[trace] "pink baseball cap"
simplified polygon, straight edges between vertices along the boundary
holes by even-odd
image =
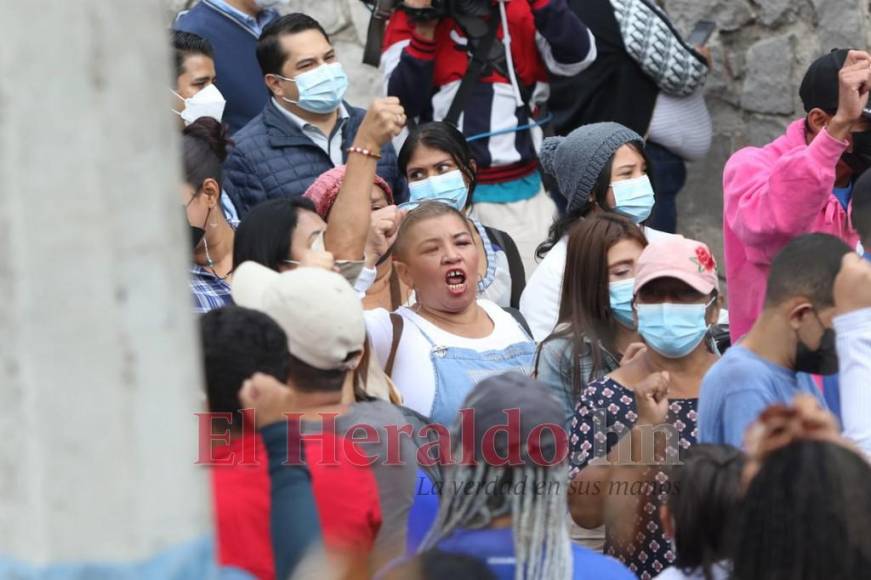
[[[637,262],[634,289],[635,294],[650,281],[661,278],[676,278],[701,293],[706,295],[719,288],[716,262],[707,246],[702,242],[679,236],[670,236],[650,243],[643,251]]]

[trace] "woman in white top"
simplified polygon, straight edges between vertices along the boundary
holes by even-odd
[[[402,394],[405,405],[445,425],[453,424],[463,400],[476,383],[488,376],[514,370],[530,372],[535,349],[534,343],[513,316],[494,303],[477,298],[479,256],[469,220],[456,209],[445,203],[425,202],[405,216],[393,252],[394,266],[404,282],[415,291],[416,301],[412,307],[402,307],[392,314],[382,308],[366,312],[367,330],[376,355]]]
[[[540,155],[542,166],[545,172],[555,177],[561,193],[566,197],[568,203],[565,215],[555,221],[550,230],[548,238],[538,249],[536,257],[543,260],[528,282],[520,301],[520,309],[530,326],[536,340],[541,341],[552,332],[557,322],[566,257],[566,239],[571,225],[597,211],[614,211],[627,216],[642,226],[649,216],[654,204],[654,193],[647,175],[649,164],[644,152],[644,141],[637,133],[617,123],[606,122],[586,125],[574,130],[566,137],[545,138]],[[668,234],[644,228],[645,235],[650,242]]]

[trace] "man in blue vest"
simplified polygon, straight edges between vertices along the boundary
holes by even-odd
[[[201,0],[193,8],[178,15],[174,25],[175,30],[194,33],[208,40],[213,48],[217,76],[216,85],[227,100],[224,121],[233,133],[240,129],[261,111],[270,96],[263,84],[255,54],[257,41],[264,27],[278,18],[278,13],[270,7],[281,4],[287,4],[289,0]]]
[[[261,113],[234,135],[235,146],[224,167],[228,193],[242,219],[253,206],[268,199],[300,197],[318,176],[335,166],[345,163],[349,152],[378,158],[377,173],[392,187],[397,204],[405,199],[404,181],[398,174],[395,151],[389,143],[380,147],[372,142],[356,147],[354,141],[365,111],[351,106],[342,100],[349,81],[326,33],[318,22],[305,14],[293,13],[281,17],[266,27],[258,40],[256,54],[265,84],[271,95]],[[405,115],[396,98],[390,105],[400,126],[405,124]]]

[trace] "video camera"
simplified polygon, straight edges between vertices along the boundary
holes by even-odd
[[[462,18],[467,17],[484,17],[490,14],[493,4],[491,0],[433,0],[430,8],[413,8],[406,6],[403,0],[361,0],[370,10],[372,14],[368,28],[366,45],[363,56],[363,63],[375,66],[379,66],[385,26],[392,13],[397,9],[405,12],[413,22],[421,22],[439,19],[445,17]]]

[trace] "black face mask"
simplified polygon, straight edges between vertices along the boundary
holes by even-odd
[[[185,219],[189,225],[192,244],[192,249],[196,249],[203,239],[205,235],[205,228],[211,209],[210,207],[202,227],[194,226],[190,224],[186,215]],[[198,193],[195,193],[184,207],[186,213],[187,209],[196,197]]]
[[[842,158],[851,169],[856,178],[871,167],[871,130],[860,132],[855,132],[851,134],[853,142],[853,151],[843,153]]]
[[[191,237],[192,244],[192,248],[195,249],[199,245],[203,238],[205,234],[205,230],[202,228],[190,225],[189,225]]]
[[[828,375],[837,373],[839,369],[839,364],[836,346],[836,336],[833,328],[824,328],[819,347],[813,351],[799,339],[796,347],[795,364],[795,371],[811,374]]]

